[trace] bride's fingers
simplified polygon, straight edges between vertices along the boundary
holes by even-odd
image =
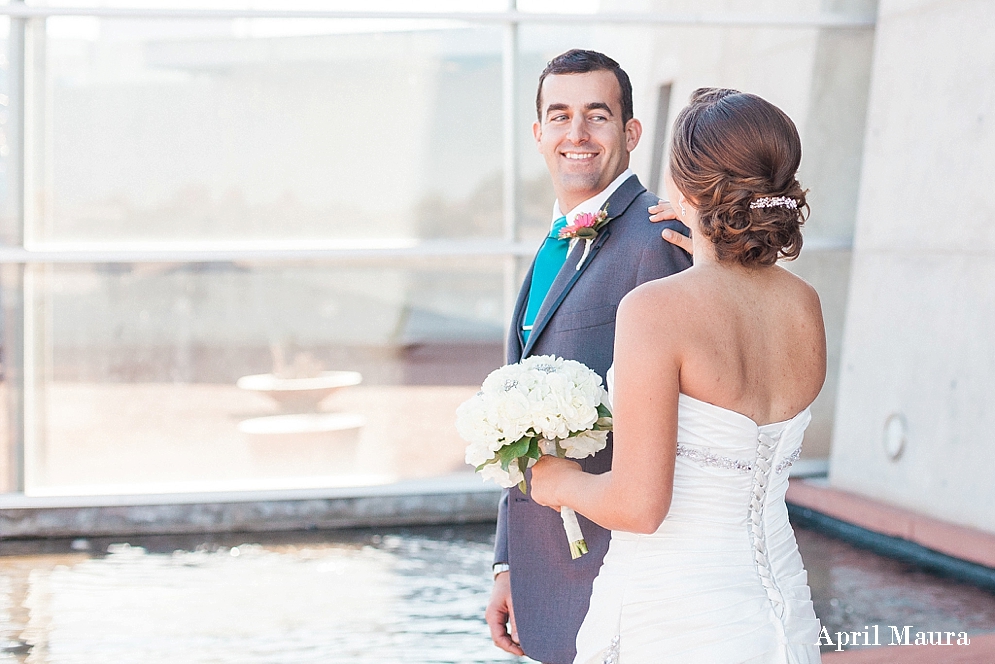
[[[662,238],[668,242],[677,246],[689,254],[693,254],[693,243],[690,237],[688,237],[680,233],[668,228],[663,230],[662,234]]]
[[[660,200],[657,205],[649,206],[648,211],[650,214],[649,221],[656,222],[670,220],[678,218],[676,211],[669,201]]]

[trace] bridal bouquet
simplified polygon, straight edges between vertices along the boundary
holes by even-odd
[[[484,476],[507,488],[517,485],[522,492],[526,493],[525,471],[544,454],[579,459],[592,455],[604,448],[612,425],[611,413],[607,404],[608,395],[598,374],[582,363],[551,356],[531,356],[518,363],[505,366],[492,372],[484,381],[480,391],[457,409],[457,430],[468,443],[465,460]],[[588,552],[575,512],[563,506],[560,512],[570,545],[571,556],[575,559]]]

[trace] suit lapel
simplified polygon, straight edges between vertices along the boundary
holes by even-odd
[[[536,316],[528,342],[524,347],[521,357],[526,358],[552,316],[580,277],[595,259],[598,252],[610,235],[612,220],[622,215],[637,197],[646,190],[634,174],[622,184],[607,201],[609,215],[608,222],[598,234],[584,263],[577,270],[577,265],[584,251],[584,242],[578,241],[554,281]],[[519,330],[521,326],[520,320],[515,320]]]

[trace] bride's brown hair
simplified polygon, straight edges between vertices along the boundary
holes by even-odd
[[[801,226],[809,213],[805,193],[795,176],[801,160],[801,145],[796,126],[783,111],[759,97],[730,89],[700,88],[691,95],[690,103],[680,113],[675,122],[670,153],[670,173],[677,187],[698,210],[701,232],[712,241],[719,261],[735,261],[745,266],[770,266],[780,258],[795,259],[802,248]],[[762,197],[786,197],[797,202],[797,209],[783,206],[750,208],[751,203]]]

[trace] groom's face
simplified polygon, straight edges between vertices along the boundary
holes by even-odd
[[[602,70],[580,74],[550,75],[543,82],[541,93],[541,117],[533,126],[535,140],[551,174],[561,209],[565,212],[603,190],[628,167],[630,153],[637,145],[642,128],[637,119],[622,122],[621,91],[614,72]]]

